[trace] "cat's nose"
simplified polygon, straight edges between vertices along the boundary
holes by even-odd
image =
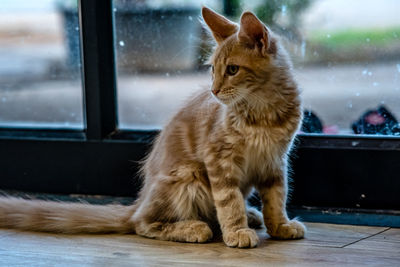
[[[213,87],[212,89],[212,93],[215,95],[217,95],[220,91],[220,89],[218,88]]]

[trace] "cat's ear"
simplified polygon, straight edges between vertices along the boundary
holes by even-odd
[[[264,55],[268,54],[272,54],[276,52],[276,44],[271,38],[269,31],[265,25],[252,13],[247,11],[242,14],[240,21],[240,29],[238,35],[239,40],[244,43],[248,45],[252,48],[258,49]]]
[[[206,24],[207,24],[213,35],[215,40],[219,43],[223,41],[228,37],[236,33],[238,29],[238,28],[237,24],[229,20],[223,16],[218,14],[210,9],[206,7],[202,7],[202,16]]]

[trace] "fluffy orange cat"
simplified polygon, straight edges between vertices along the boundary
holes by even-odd
[[[158,137],[142,168],[144,185],[136,202],[131,206],[110,205],[106,206],[71,203],[60,203],[4,197],[0,199],[0,227],[64,233],[100,233],[111,232],[132,233],[156,239],[186,242],[206,242],[213,237],[212,229],[219,226],[226,245],[232,247],[256,247],[259,238],[251,227],[258,227],[264,222],[270,237],[281,239],[291,239],[302,238],[305,233],[305,226],[297,220],[289,220],[285,210],[287,195],[287,155],[301,120],[301,105],[298,88],[291,74],[291,66],[286,53],[273,33],[251,12],[242,13],[239,25],[205,7],[201,13],[218,45],[211,58],[213,83],[211,89],[200,93],[188,101],[166,126]],[[246,198],[253,188],[258,191],[263,203],[262,213],[245,205]]]

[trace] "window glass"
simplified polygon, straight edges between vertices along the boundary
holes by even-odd
[[[202,63],[210,48],[206,43],[205,35],[200,26],[199,17],[202,4],[221,10],[221,1],[134,1],[114,0],[115,42],[117,56],[119,127],[133,129],[159,129],[177,108],[182,105],[182,101],[202,86],[207,86],[210,81],[210,75]]]
[[[77,7],[77,0],[37,0],[33,1],[25,0],[2,0],[0,7],[0,127],[33,128],[83,128],[81,69],[79,43],[79,27]]]
[[[378,134],[397,135],[400,131],[397,121],[400,117],[400,21],[397,14],[400,9],[400,1],[394,0],[375,1],[371,0],[282,0],[268,1],[264,0],[248,1],[132,1],[114,0],[118,80],[119,122],[121,128],[141,129],[160,128],[176,109],[182,105],[182,101],[195,91],[208,86],[211,80],[209,72],[202,64],[204,57],[211,48],[206,41],[206,36],[199,26],[198,19],[202,3],[220,12],[229,12],[230,18],[237,21],[243,10],[251,10],[275,32],[281,35],[285,46],[291,55],[294,65],[294,73],[301,89],[304,102],[305,116],[303,132],[334,134]]]
[[[375,1],[371,0],[356,0],[350,1],[340,0],[304,1],[309,4],[300,14],[299,18],[291,20],[301,22],[292,30],[298,33],[298,40],[293,40],[291,50],[298,81],[302,89],[305,109],[314,113],[322,123],[323,127],[322,131],[327,134],[383,134],[396,135],[400,133],[397,121],[400,117],[400,23],[397,10],[400,10],[400,1],[392,0]],[[291,12],[281,13],[276,21],[284,25],[285,17],[292,17]]]

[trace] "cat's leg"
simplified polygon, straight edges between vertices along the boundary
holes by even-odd
[[[239,182],[238,178],[240,174],[240,170],[238,170],[234,163],[227,160],[220,162],[210,160],[210,162],[207,167],[214,202],[217,212],[217,216],[223,236],[223,240],[227,246],[243,248],[257,246],[259,240],[256,232],[248,227],[245,203],[243,195],[239,187]],[[227,166],[225,168],[221,166]]]
[[[262,213],[255,208],[253,207],[247,207],[247,211],[246,211],[248,223],[249,227],[255,229],[261,229],[263,225],[263,218]]]
[[[135,228],[135,232],[139,235],[162,240],[178,241],[183,242],[205,242],[211,239],[213,235],[212,231],[209,226],[205,221],[214,215],[214,210],[211,193],[209,187],[202,176],[203,171],[199,170],[196,166],[186,164],[174,168],[170,175],[160,174],[154,177],[152,182],[145,185],[141,193],[141,200],[135,212],[130,219]]]
[[[197,220],[184,220],[186,221],[181,221],[169,223],[158,222],[148,223],[142,221],[135,224],[135,230],[138,235],[161,240],[176,241],[180,242],[203,243],[208,241],[212,238],[213,234],[210,228],[207,223]]]
[[[295,219],[289,221],[286,211],[287,187],[286,175],[285,170],[278,171],[266,178],[266,181],[258,186],[258,190],[263,204],[263,211],[264,222],[268,233],[271,237],[279,239],[298,239],[304,237],[306,230],[305,226],[302,223]]]
[[[221,228],[225,244],[231,247],[237,247],[241,248],[257,246],[258,241],[258,237],[255,231],[249,228],[248,225],[247,218],[243,196],[238,187],[234,187],[228,188],[213,189],[213,194],[217,211],[217,215]]]

